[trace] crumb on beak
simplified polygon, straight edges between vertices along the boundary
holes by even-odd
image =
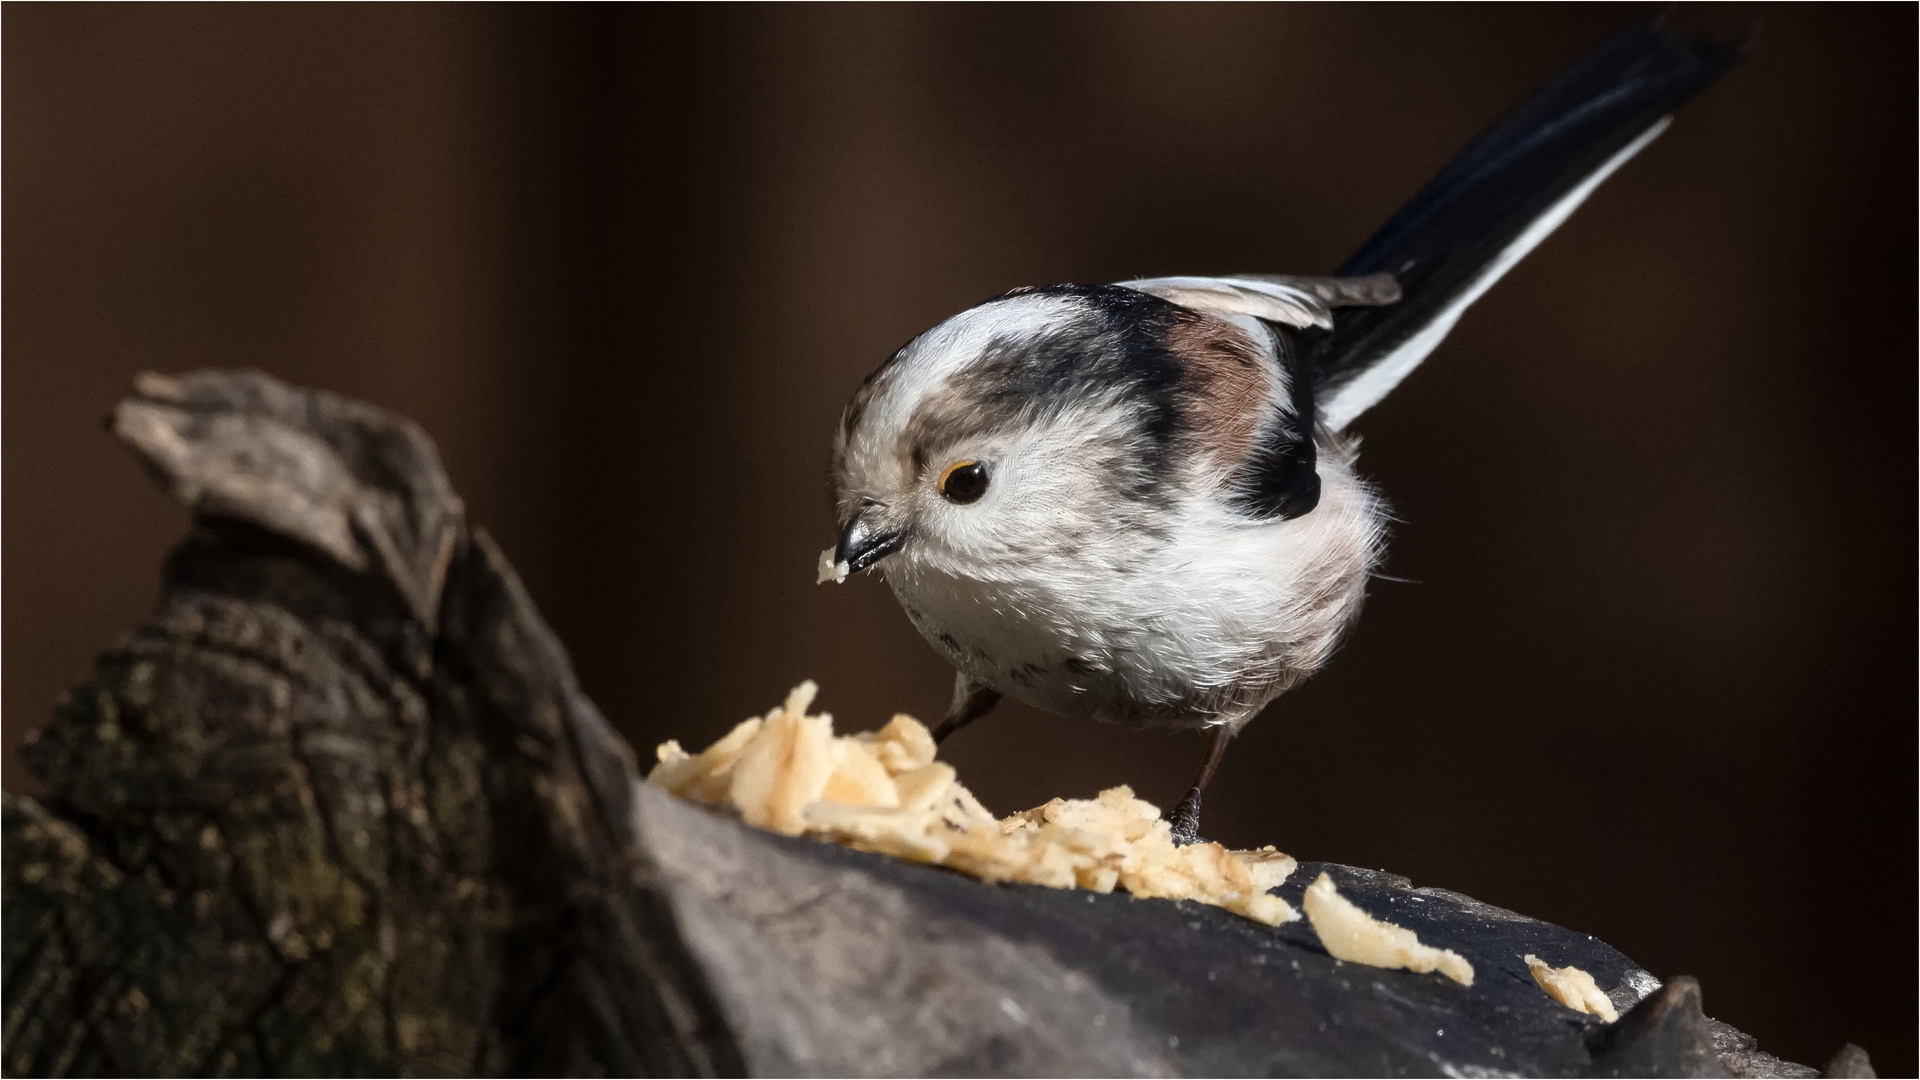
[[[850,572],[850,565],[846,560],[834,561],[835,548],[828,548],[820,554],[817,569],[818,576],[816,584],[829,582],[843,583]]]

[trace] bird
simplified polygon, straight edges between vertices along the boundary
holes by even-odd
[[[822,583],[867,570],[883,576],[915,629],[957,672],[950,706],[933,734],[941,742],[1010,697],[1047,712],[1114,723],[1202,732],[1212,736],[1198,777],[1168,820],[1177,843],[1198,841],[1201,802],[1231,739],[1272,702],[1325,665],[1353,623],[1384,553],[1386,502],[1358,471],[1351,425],[1434,352],[1468,307],[1560,225],[1606,179],[1668,128],[1673,112],[1735,64],[1742,48],[1649,22],[1630,27],[1588,53],[1478,135],[1330,276],[1225,274],[1014,288],[945,320],[899,348],[853,392],[832,439],[831,479],[838,540],[818,558]]]

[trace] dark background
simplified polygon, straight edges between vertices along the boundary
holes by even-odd
[[[668,735],[699,745],[812,676],[845,730],[942,709],[950,677],[875,580],[816,588],[813,559],[832,537],[824,473],[831,424],[858,380],[912,333],[1011,285],[1188,272],[1327,272],[1486,121],[1645,7],[1238,6],[562,8],[7,6],[4,12],[4,694],[7,788],[32,791],[16,748],[99,646],[142,617],[184,518],[98,426],[135,371],[253,366],[409,413],[434,433],[475,518],[498,536],[576,657],[586,687],[642,750]],[[1207,803],[1215,838],[1395,871],[1604,937],[1662,976],[1701,976],[1710,1012],[1815,1065],[1850,1038],[1894,1076],[1916,1070],[1915,8],[1767,7],[1755,51],[1481,303],[1429,364],[1361,422],[1364,465],[1399,515],[1387,573],[1343,654],[1239,740]],[[1178,798],[1202,752],[1200,740],[1098,728],[1007,707],[950,745],[964,779],[999,813],[1125,781],[1164,806]],[[1682,17],[1740,29],[1755,11],[1705,8]]]

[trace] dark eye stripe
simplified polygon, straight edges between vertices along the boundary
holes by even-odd
[[[975,461],[967,460],[951,464],[942,474],[936,486],[942,496],[957,504],[968,504],[976,501],[983,496],[990,482],[985,464]]]

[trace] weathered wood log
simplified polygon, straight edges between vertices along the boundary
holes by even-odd
[[[1354,902],[1472,960],[1475,985],[1333,961],[1304,922],[1270,929],[1212,908],[1083,892],[985,885],[936,869],[765,833],[645,787],[630,750],[578,689],[562,650],[498,549],[465,519],[427,438],[403,418],[246,372],[143,377],[111,427],[195,513],[191,533],[168,559],[157,613],[103,656],[26,752],[49,792],[43,801],[7,796],[4,826],[4,1067],[6,1074],[1089,1074],[1812,1075],[1704,1016],[1691,979],[1660,983],[1602,942],[1444,892],[1348,867],[1305,865],[1281,890],[1290,901],[1324,868]],[[1608,1026],[1548,999],[1519,958],[1528,951],[1589,970],[1627,1015]],[[1834,1073],[1859,1076],[1866,1058],[1842,1052]]]

